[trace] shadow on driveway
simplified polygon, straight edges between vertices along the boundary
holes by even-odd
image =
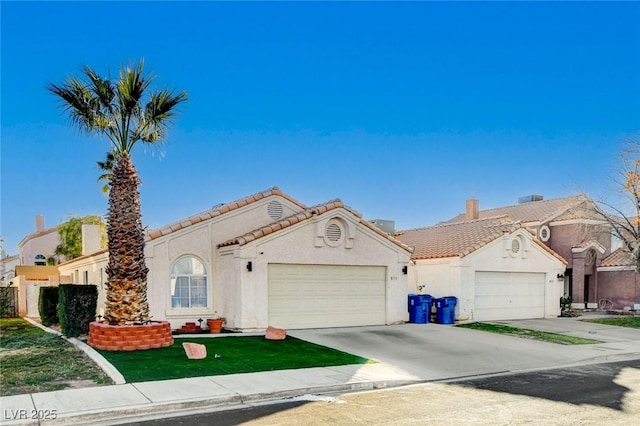
[[[619,383],[625,383],[630,375],[640,375],[640,360],[632,360],[611,363],[587,365],[576,367],[549,370],[511,375],[460,381],[451,384],[455,385],[505,393],[522,395],[579,405],[587,404],[600,406],[622,411],[625,397],[635,391]]]

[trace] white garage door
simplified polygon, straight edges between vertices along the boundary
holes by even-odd
[[[473,314],[473,320],[495,320],[541,318],[545,315],[545,273],[539,273],[480,272],[476,272],[475,303]]]
[[[283,264],[270,264],[268,269],[269,293],[269,325],[284,328],[310,328],[373,325],[385,324],[385,293],[386,267]]]

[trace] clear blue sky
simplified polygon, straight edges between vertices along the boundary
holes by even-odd
[[[154,228],[276,185],[309,206],[338,197],[369,219],[393,219],[399,229],[431,225],[462,212],[470,194],[479,199],[481,209],[515,204],[519,196],[538,193],[548,198],[571,195],[581,191],[600,197],[612,190],[622,141],[638,134],[640,124],[640,2],[586,2],[400,2],[277,2],[1,2],[1,235],[10,254],[17,253],[17,243],[35,229],[34,215],[44,213],[47,227],[58,225],[70,215],[106,214],[107,199],[100,191],[96,161],[102,160],[109,146],[105,140],[88,138],[73,130],[45,86],[50,82],[61,82],[87,64],[104,74],[141,58],[157,77],[156,86],[188,91],[190,98],[161,149],[139,145],[133,154],[140,173],[143,224]]]

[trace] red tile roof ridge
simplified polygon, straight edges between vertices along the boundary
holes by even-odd
[[[207,219],[221,215],[273,195],[277,195],[286,199],[295,204],[302,209],[308,209],[305,205],[281,191],[276,185],[269,189],[226,203],[219,204],[208,210],[190,216],[184,219],[179,220],[155,229],[147,231],[146,239],[152,240],[190,226],[194,225]]]
[[[222,243],[218,244],[218,248],[236,245],[244,245],[249,242],[268,234],[273,233],[309,219],[314,216],[318,216],[339,208],[343,208],[358,218],[359,222],[368,228],[409,252],[411,252],[411,248],[407,246],[400,241],[379,229],[379,228],[362,219],[359,213],[345,206],[340,199],[335,199],[327,202],[312,206],[302,211],[269,224]],[[261,232],[265,235],[258,236]]]
[[[278,231],[287,228],[304,220],[311,218],[315,214],[309,209],[294,214],[285,218],[279,219],[278,221],[265,225],[222,243],[218,244],[218,247],[223,247],[235,245],[243,245],[249,242]]]
[[[61,266],[73,263],[73,262],[86,259],[91,257],[100,255],[109,251],[105,248],[95,252],[77,257],[69,260],[67,260],[56,265],[54,266]]]

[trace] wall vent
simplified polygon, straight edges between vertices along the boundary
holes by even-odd
[[[276,220],[280,219],[282,217],[283,213],[283,207],[281,203],[277,201],[272,201],[268,204],[267,208],[268,214],[271,219]]]
[[[339,225],[335,223],[330,223],[326,228],[326,230],[325,235],[328,240],[332,242],[339,242],[342,237],[342,231]]]

